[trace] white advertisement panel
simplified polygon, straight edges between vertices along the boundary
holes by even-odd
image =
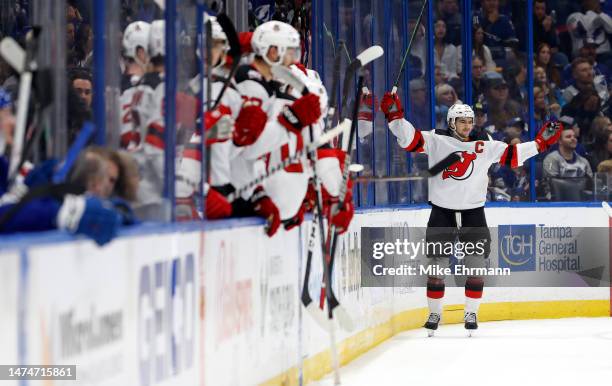
[[[128,241],[122,240],[100,249],[89,241],[82,241],[31,248],[28,252],[28,275],[26,291],[27,300],[26,323],[26,363],[33,365],[77,365],[77,380],[54,381],[54,385],[125,385],[130,372],[127,358],[129,339],[127,334],[129,321],[128,308],[129,258],[126,252]]]
[[[246,227],[205,233],[205,251],[202,264],[202,280],[205,308],[202,322],[204,353],[203,385],[248,385],[263,382],[296,365],[298,361],[298,287],[299,237],[297,230],[286,234],[281,230],[272,240],[265,236],[261,227]]]
[[[0,342],[2,342],[0,350],[0,364],[19,364],[18,350],[19,324],[19,313],[23,311],[23,300],[20,296],[19,290],[20,278],[20,257],[18,252],[0,252],[0,292],[3,296],[0,296]],[[4,381],[2,384],[11,385],[17,385],[17,382]]]

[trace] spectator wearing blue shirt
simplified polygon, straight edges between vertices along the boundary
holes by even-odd
[[[482,10],[476,14],[479,24],[483,27],[485,35],[485,43],[491,50],[493,58],[499,65],[506,60],[506,49],[515,46],[518,41],[514,27],[509,17],[500,13],[499,8],[499,0],[482,0]]]

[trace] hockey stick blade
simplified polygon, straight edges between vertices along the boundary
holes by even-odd
[[[375,45],[368,48],[358,55],[356,58],[360,63],[360,66],[364,66],[376,59],[380,57],[385,53],[382,47],[378,45]]]
[[[602,206],[607,215],[611,218],[612,218],[612,209],[608,203],[609,202],[603,201],[602,204]]]
[[[14,70],[20,74],[23,73],[25,61],[25,50],[11,37],[5,37],[0,43],[0,54],[3,58]]]
[[[271,69],[273,75],[277,80],[281,80],[289,85],[301,94],[307,94],[309,91],[307,87],[301,79],[296,75],[288,68],[284,66],[273,66]]]

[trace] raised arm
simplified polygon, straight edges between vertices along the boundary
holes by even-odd
[[[420,130],[415,129],[413,125],[404,118],[404,113],[399,96],[395,93],[386,92],[384,95],[381,102],[381,108],[388,122],[389,128],[396,137],[399,145],[407,151],[414,152],[422,152],[426,153],[426,146],[425,139]]]

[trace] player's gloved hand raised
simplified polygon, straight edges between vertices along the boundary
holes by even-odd
[[[303,128],[316,122],[317,122],[321,115],[319,97],[312,93],[308,93],[295,101],[290,105],[285,106],[278,117],[279,122],[288,130],[297,134],[298,136]]]
[[[225,197],[220,192],[213,188],[209,188],[206,197],[206,203],[205,214],[207,219],[218,219],[230,217],[232,214],[232,207]]]
[[[113,239],[116,235],[122,221],[121,217],[114,209],[112,203],[100,199],[92,196],[86,196],[66,195],[63,203],[59,210],[56,218],[57,228],[65,230],[75,234],[82,234],[87,236],[94,240],[98,245],[104,245]]]
[[[381,103],[381,109],[385,115],[388,122],[398,119],[404,118],[404,111],[402,107],[400,99],[397,93],[392,93],[388,92],[384,94]]]
[[[263,131],[267,121],[267,114],[262,110],[260,102],[252,100],[245,101],[235,122],[235,128],[233,134],[233,141],[236,146],[247,146],[253,144],[259,137]]]
[[[232,138],[233,124],[233,120],[231,116],[231,110],[227,105],[220,104],[216,109],[212,110],[206,111],[204,115],[204,120],[206,132],[206,146],[210,145],[213,143],[223,142],[231,138]]]
[[[271,238],[276,232],[281,224],[281,220],[279,210],[270,198],[265,193],[262,188],[257,188],[251,198],[251,200],[255,213],[259,216],[267,220],[266,229],[266,234]]]
[[[549,146],[550,146],[556,143],[560,137],[561,133],[563,130],[563,123],[556,121],[546,121],[536,136],[535,141],[537,144],[539,152],[543,152],[547,150]]]

